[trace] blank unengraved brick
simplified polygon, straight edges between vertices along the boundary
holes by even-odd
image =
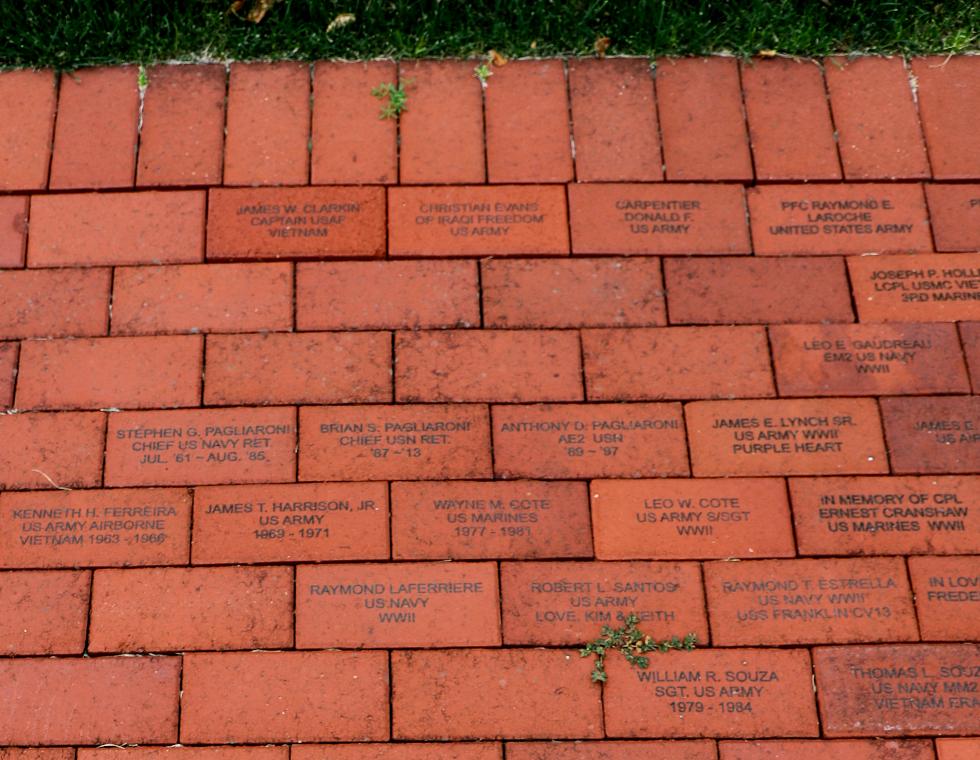
[[[480,262],[484,322],[487,327],[607,327],[661,325],[666,324],[663,282],[658,258],[637,258],[608,259],[536,259],[513,260],[488,259]]]
[[[454,330],[425,332],[399,332],[395,338],[395,388],[397,401],[494,401],[498,402],[577,401],[583,399],[581,355],[578,335],[573,331]]]
[[[440,742],[412,743],[400,742],[398,743],[373,743],[317,745],[294,745],[290,748],[291,756],[295,760],[501,760],[501,744],[492,742],[474,742],[462,743]]]
[[[113,291],[112,334],[119,335],[195,332],[243,332],[261,330],[289,330],[292,326],[292,294],[293,280],[291,263],[267,263],[187,265],[129,268],[116,270]]]
[[[937,396],[931,397],[881,398],[881,408],[893,471],[897,473],[974,473],[980,471],[980,396]]]
[[[157,568],[96,571],[92,587],[92,607],[88,650],[92,652],[125,652],[245,649],[291,647],[293,642],[293,571],[287,567],[229,567],[225,568]]]
[[[22,342],[16,404],[21,409],[59,409],[152,408],[196,406],[200,400],[201,366],[204,339],[200,336],[155,336],[151,337],[119,337],[84,339],[65,339]]]
[[[935,742],[938,755],[938,760],[972,760],[980,750],[980,738],[953,738],[949,739],[937,739]]]
[[[937,179],[974,179],[980,176],[980,136],[976,127],[976,114],[980,106],[980,61],[970,56],[937,56],[911,59],[911,68],[917,88],[917,99],[933,175]]]
[[[123,747],[101,748],[78,748],[77,760],[288,760],[289,748],[285,746],[267,746],[233,747],[229,746],[199,747],[171,746],[173,747]]]
[[[0,342],[0,409],[11,406],[13,402],[19,350],[17,342]]]
[[[43,489],[59,487],[77,488],[99,486],[102,479],[102,454],[105,437],[105,414],[98,412],[64,412],[52,413],[36,412],[5,415],[0,415],[0,439],[5,443],[0,449],[0,489]]]
[[[185,654],[182,687],[180,741],[184,743],[245,743],[388,740],[389,731],[388,672],[387,654],[383,652],[263,652],[199,654]]]
[[[14,745],[48,745],[122,743],[174,743],[177,739],[178,703],[181,662],[179,657],[130,657],[126,658],[24,658],[0,660],[0,692],[5,708],[0,715],[0,743]]]
[[[980,556],[967,557],[909,557],[908,566],[923,640],[968,641],[980,639]]]
[[[85,648],[91,574],[85,571],[28,571],[24,572],[0,572],[0,655],[21,655],[80,654]]]
[[[289,404],[385,402],[391,400],[391,339],[389,333],[366,332],[362,333],[267,333],[236,335],[211,335],[207,340],[204,400],[205,404]]]
[[[479,649],[473,650],[392,651],[392,694],[393,734],[396,739],[596,738],[603,735],[599,688],[588,679],[591,665],[574,650],[544,649]]]
[[[0,269],[7,268],[18,268],[24,266],[27,235],[29,198],[25,196],[0,196]]]
[[[925,740],[864,739],[860,740],[813,740],[719,741],[720,760],[826,760],[829,756],[836,760],[934,760],[931,741]]]
[[[108,331],[110,290],[113,272],[107,268],[33,271],[0,271],[0,291],[5,295],[0,301],[0,337],[7,338],[86,336],[104,335]]]
[[[34,747],[26,748],[6,747],[0,749],[0,760],[75,760],[75,752],[74,748],[40,748]]]
[[[0,130],[0,188],[6,191],[43,189],[47,185],[56,103],[56,80],[52,71],[23,69],[3,72],[0,76],[0,102],[3,106]]]
[[[965,356],[972,382],[974,392],[980,392],[980,322],[960,322],[959,330]]]
[[[713,741],[626,741],[604,740],[599,741],[551,742],[524,742],[506,744],[508,760],[643,760],[654,757],[660,760],[716,760],[717,756]]]
[[[967,185],[930,183],[925,185],[925,189],[933,232],[937,251],[980,251],[980,184]]]
[[[750,326],[729,327],[691,327],[584,330],[582,336],[586,388],[589,400],[644,400],[710,398],[762,397],[775,395],[765,328]]]
[[[657,181],[663,178],[656,105],[650,66],[646,59],[596,59],[580,58],[568,62],[568,76],[575,149],[576,176],[579,181]]]

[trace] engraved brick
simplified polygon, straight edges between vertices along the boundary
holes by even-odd
[[[293,745],[290,750],[293,760],[501,760],[501,744],[491,742],[465,743],[436,742],[428,743],[401,743],[373,743],[317,745]]]
[[[679,403],[648,404],[548,404],[528,406],[493,406],[494,465],[497,476],[507,478],[533,477],[556,478],[631,477],[685,475],[689,473],[687,452]]]
[[[19,344],[15,342],[0,342],[0,409],[11,406],[13,402],[19,350]]]
[[[951,738],[949,739],[939,739],[935,740],[938,760],[972,760],[980,750],[980,738]]]
[[[926,184],[925,189],[937,251],[980,251],[980,184],[965,185],[951,184]]]
[[[24,266],[27,235],[29,198],[25,196],[0,196],[0,268],[18,268]]]
[[[302,565],[297,568],[296,587],[296,644],[298,648],[379,648],[499,646],[501,642],[497,572],[496,563],[433,563],[414,563]]]
[[[0,145],[5,146],[0,156],[0,188],[6,191],[43,189],[47,185],[49,161],[51,152],[56,101],[56,78],[51,70],[21,70],[4,71],[0,77],[0,100],[3,104],[6,117],[0,125]]]
[[[0,572],[0,655],[23,655],[79,654],[85,649],[91,575],[86,571]]]
[[[592,516],[597,559],[708,559],[794,556],[793,533],[785,487],[780,479],[696,479],[596,480],[591,483]]]
[[[980,137],[977,133],[975,119],[980,103],[980,85],[977,74],[980,62],[971,56],[935,56],[911,59],[911,71],[917,86],[917,101],[933,174],[936,179],[976,179],[980,174]]]
[[[980,468],[980,396],[956,397],[885,398],[880,401],[893,471],[897,473],[938,473],[977,472]]]
[[[625,741],[606,740],[602,741],[548,742],[507,743],[507,760],[646,760],[652,756],[662,760],[717,760],[713,741]]]
[[[106,334],[109,320],[109,296],[113,270],[106,268],[85,269],[0,271],[0,289],[5,295],[0,301],[0,337],[7,338],[90,336]]]
[[[980,557],[910,557],[908,563],[923,640],[960,641],[974,641],[980,638]]]
[[[125,412],[111,415],[106,448],[105,483],[112,486],[244,483],[293,480],[295,471],[296,424],[294,408],[270,407],[266,408],[236,408],[169,411]]]
[[[68,412],[50,413],[38,412],[4,415],[0,415],[0,437],[5,443],[0,449],[0,490],[91,487],[101,485],[102,455],[105,438],[105,415],[98,412]]]
[[[858,739],[820,740],[804,740],[726,741],[719,742],[720,760],[824,760],[829,757],[839,760],[934,760],[931,740]]]

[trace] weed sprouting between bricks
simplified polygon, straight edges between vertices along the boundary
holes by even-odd
[[[385,82],[371,89],[371,94],[380,100],[384,101],[379,116],[380,119],[396,119],[407,107],[407,94],[404,83],[395,84],[390,82]]]
[[[592,682],[606,682],[605,657],[610,650],[619,650],[630,664],[634,667],[645,669],[649,666],[649,659],[646,655],[651,652],[666,652],[672,650],[694,650],[696,643],[696,634],[690,633],[681,638],[675,636],[658,642],[637,628],[639,620],[635,614],[631,614],[624,620],[624,625],[618,628],[607,626],[602,627],[600,636],[579,650],[582,657],[595,655],[595,662],[591,677]]]

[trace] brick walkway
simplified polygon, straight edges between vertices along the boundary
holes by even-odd
[[[737,63],[729,58],[661,62],[651,80],[645,60],[521,61],[496,69],[483,91],[469,62],[155,67],[141,98],[135,69],[0,74],[0,408],[0,668],[0,760],[128,760],[715,760],[966,760],[979,755],[980,678],[980,395],[980,277],[980,58]],[[697,650],[654,655],[646,672],[611,654],[606,685],[594,684],[577,648],[632,611],[656,638],[697,634]],[[402,77],[409,105],[399,121],[381,121],[371,87]]]

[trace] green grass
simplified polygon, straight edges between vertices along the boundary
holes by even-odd
[[[428,57],[480,55],[493,48],[509,56],[591,54],[596,37],[611,37],[610,54],[679,55],[727,51],[745,56],[767,48],[788,54],[816,56],[849,51],[910,54],[963,52],[980,48],[980,0],[917,2],[913,0],[704,0],[697,2],[658,0],[344,0],[340,1],[283,0],[257,25],[227,14],[228,0],[0,0],[0,65],[72,68],[95,64],[209,57],[218,59]],[[355,13],[355,22],[328,33],[327,26],[339,13]]]

